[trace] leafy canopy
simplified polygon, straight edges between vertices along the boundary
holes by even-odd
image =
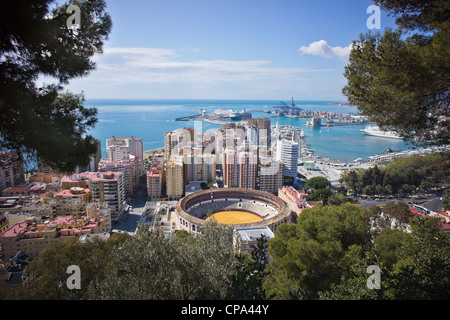
[[[72,171],[78,165],[87,164],[89,157],[97,151],[94,138],[86,133],[96,122],[97,109],[83,107],[84,99],[83,94],[62,93],[64,86],[73,78],[85,76],[95,69],[95,64],[91,60],[94,54],[102,53],[102,47],[111,29],[111,19],[105,11],[106,3],[101,0],[71,2],[55,7],[52,0],[25,0],[4,2],[0,11],[0,150],[16,150],[27,154],[33,159],[39,158],[47,164],[68,172]],[[66,12],[68,6],[74,2],[80,9],[81,27],[77,29],[67,27],[67,20],[71,15]],[[54,83],[38,85],[38,81],[44,77]]]
[[[359,41],[354,41],[349,63],[346,67],[344,75],[348,80],[343,92],[350,102],[358,107],[359,111],[377,123],[381,128],[395,130],[403,137],[418,145],[446,144],[450,143],[450,110],[449,105],[450,95],[450,56],[446,53],[450,52],[450,5],[448,1],[440,0],[417,1],[413,0],[374,0],[376,4],[397,18],[396,22],[399,26],[398,30],[387,29],[382,33],[373,33],[361,34]]]

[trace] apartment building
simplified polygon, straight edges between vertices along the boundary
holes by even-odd
[[[114,137],[106,139],[107,162],[118,162],[125,159],[129,159],[131,154],[137,158],[139,170],[139,176],[144,175],[143,150],[143,142],[141,138],[133,137]]]
[[[63,216],[70,215],[76,218],[80,218],[87,215],[87,207],[92,200],[90,188],[86,188],[72,187],[72,188],[60,191],[54,195],[55,201],[51,205],[55,216]]]
[[[172,156],[183,155],[183,147],[192,147],[194,144],[194,128],[181,128],[183,129],[178,129],[170,132],[166,132],[164,138],[164,160],[168,160]]]
[[[107,204],[111,211],[111,220],[117,220],[123,212],[125,205],[125,189],[124,174],[121,172],[108,171],[106,172],[98,172],[94,173],[88,172],[62,177],[61,182],[63,189],[69,189],[75,187],[84,188],[89,188],[91,193],[92,201],[102,204]]]
[[[249,152],[238,152],[239,162],[239,187],[241,188],[256,189],[257,185],[258,169],[258,158],[256,154]]]
[[[25,179],[23,161],[22,154],[14,151],[4,151],[0,153],[0,192],[7,188],[16,186],[21,185],[25,183]]]
[[[166,163],[166,195],[169,200],[177,200],[183,197],[184,191],[184,176],[183,171],[184,173],[183,158],[180,156],[174,156],[172,155]]]
[[[223,178],[224,186],[230,188],[239,187],[239,171],[238,154],[235,149],[224,149],[223,156],[222,164],[223,174]]]
[[[267,154],[270,154],[271,138],[271,118],[254,118],[256,119],[251,119],[247,120],[248,125],[250,128],[258,128],[257,132],[258,136],[258,146],[263,147],[263,146],[267,148]],[[255,137],[255,133],[251,133],[252,136]],[[254,129],[252,130],[255,131]]]
[[[128,197],[134,195],[138,188],[139,180],[139,162],[138,158],[133,155],[129,155],[129,158],[113,162],[104,162],[100,163],[98,172],[106,172],[110,171],[117,172],[122,172],[123,175],[125,194]]]
[[[276,161],[269,157],[260,158],[259,176],[259,190],[268,192],[278,196],[278,190],[283,186],[283,180],[282,165],[280,161]]]
[[[149,198],[153,201],[158,200],[161,198],[162,192],[163,175],[162,166],[161,164],[154,164],[156,165],[152,165],[147,173],[146,179],[147,189],[147,194]]]
[[[223,156],[223,176],[224,186],[230,188],[234,187],[256,189],[258,173],[258,156],[252,152],[238,151],[234,149],[225,149]]]
[[[111,211],[111,220],[118,220],[124,209],[126,204],[125,199],[125,190],[123,176],[123,172],[112,172],[100,172],[90,175],[90,189],[92,193],[92,197],[93,201],[100,203],[106,203]]]
[[[85,217],[81,219],[76,219],[71,216],[59,216],[52,220],[41,221],[32,216],[27,218],[24,222],[16,224],[2,234],[0,240],[3,256],[7,259],[14,257],[18,251],[24,252],[32,258],[36,257],[40,252],[49,246],[85,235],[109,232],[111,227],[107,225],[108,217],[100,215],[93,217]]]
[[[276,160],[281,162],[283,166],[283,176],[292,177],[296,181],[297,177],[299,150],[299,144],[291,140],[282,139],[277,141]]]
[[[194,148],[192,154],[185,154],[183,157],[183,163],[184,187],[188,184],[193,181],[207,181],[210,179],[215,179],[216,169],[216,156],[211,154],[202,154],[202,148]]]

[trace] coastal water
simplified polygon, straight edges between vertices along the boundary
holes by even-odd
[[[252,111],[252,118],[271,117],[272,114],[262,112],[265,108],[280,105],[280,101],[213,100],[87,100],[85,105],[98,108],[98,123],[89,133],[101,141],[102,149],[102,156],[106,157],[106,139],[112,137],[133,136],[143,138],[144,151],[164,147],[164,133],[173,130],[186,127],[194,127],[194,121],[175,121],[175,118],[197,114],[199,109],[205,109],[208,114],[217,109],[227,110],[231,108],[239,112],[244,108],[248,111]],[[314,155],[347,162],[360,158],[366,159],[372,155],[380,153],[388,148],[405,150],[411,147],[407,143],[401,140],[375,137],[362,135],[361,131],[365,126],[361,125],[326,127],[309,127],[304,124],[310,119],[279,116],[270,118],[273,126],[277,121],[282,125],[287,124],[300,127],[305,133],[305,140],[314,151]],[[357,114],[357,108],[326,101],[295,101],[295,105],[305,110]],[[202,130],[205,131],[217,129],[220,125],[202,122]],[[290,105],[291,101],[287,100],[286,104]]]

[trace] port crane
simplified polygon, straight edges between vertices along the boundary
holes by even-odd
[[[281,109],[280,112],[285,113],[293,113],[298,112],[302,110],[304,110],[300,108],[295,106],[293,98],[292,99],[292,105],[290,106],[286,104],[287,103],[281,101],[279,106],[274,106],[271,108]]]

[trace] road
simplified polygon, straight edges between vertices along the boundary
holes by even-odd
[[[305,179],[310,179],[314,177],[323,177],[330,181],[332,187],[338,187],[341,185],[339,181],[340,176],[342,171],[330,165],[325,164],[321,164],[316,162],[315,167],[316,165],[316,170],[306,170],[304,167],[300,166],[298,168],[298,173],[303,176],[307,178]]]
[[[366,208],[376,205],[383,205],[390,201],[398,202],[402,202],[409,203],[407,202],[425,203],[421,205],[433,211],[442,211],[442,202],[441,198],[443,196],[441,192],[432,193],[427,195],[413,196],[397,198],[393,198],[363,199],[359,198],[359,204],[363,205]]]
[[[143,210],[146,204],[147,196],[140,188],[137,195],[127,202],[131,207],[128,211],[123,213],[120,219],[116,222],[112,222],[112,229],[124,232],[128,232],[133,233],[135,232]]]

